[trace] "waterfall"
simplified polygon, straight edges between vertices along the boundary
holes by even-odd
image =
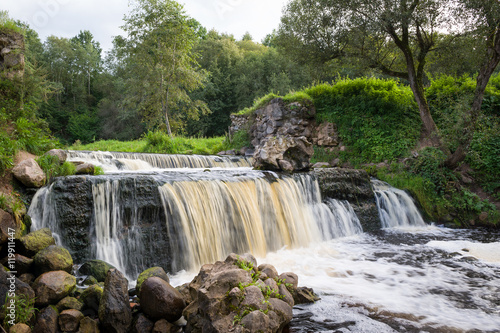
[[[160,169],[187,168],[226,168],[251,167],[250,159],[243,157],[214,156],[194,155],[181,155],[159,154],[131,153],[118,152],[84,151],[70,151],[68,153],[68,161],[82,161],[91,163],[103,167],[106,171],[127,170],[146,170],[155,168]]]
[[[377,180],[372,180],[372,183],[376,197],[377,205],[379,209],[379,213],[383,228],[406,227],[422,227],[426,225],[420,213],[413,200],[405,191],[395,188],[384,182]]]
[[[306,247],[312,242],[318,242],[338,237],[347,236],[362,231],[351,207],[349,213],[335,213],[332,209],[340,208],[348,212],[347,204],[329,205],[321,202],[321,196],[316,182],[311,176],[301,176],[297,181],[289,177],[269,181],[265,178],[245,179],[238,181],[219,180],[201,181],[185,181],[165,184],[159,188],[165,213],[170,239],[173,244],[172,253],[179,253],[172,263],[173,270],[192,268],[221,259],[231,252],[243,253],[250,252],[258,256],[264,256],[269,252],[283,248]],[[336,224],[357,223],[357,227],[351,228],[337,227]]]
[[[31,219],[31,230],[39,230],[45,228],[49,228],[52,232],[54,238],[58,245],[63,245],[62,242],[60,228],[57,222],[56,213],[55,211],[56,207],[52,193],[52,186],[44,187],[37,191],[28,210],[28,214]]]

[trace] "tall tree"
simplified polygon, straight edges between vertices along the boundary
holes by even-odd
[[[475,93],[471,107],[466,115],[462,135],[460,136],[459,145],[453,154],[444,163],[450,168],[455,168],[460,162],[464,160],[475,133],[477,125],[477,121],[480,114],[485,91],[491,76],[497,67],[500,61],[500,0],[463,0],[459,9],[459,15],[467,14],[467,22],[477,38],[484,41],[486,51],[482,56],[478,55],[483,60],[477,76]]]
[[[171,0],[137,0],[131,13],[125,17],[125,24],[122,28],[127,32],[126,47],[128,55],[128,62],[135,74],[135,82],[131,87],[134,98],[134,102],[138,104],[150,126],[158,125],[163,120],[170,136],[172,136],[172,120],[176,123],[177,127],[182,127],[187,118],[197,118],[199,114],[208,111],[204,103],[199,101],[192,101],[187,93],[201,86],[205,76],[204,72],[199,70],[195,55],[192,50],[200,32],[199,25],[193,24],[193,20],[188,17],[179,3]]]

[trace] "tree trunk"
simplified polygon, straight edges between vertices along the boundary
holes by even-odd
[[[460,163],[465,160],[467,153],[474,136],[476,130],[478,117],[479,117],[484,96],[485,90],[491,76],[500,62],[500,28],[496,34],[493,46],[488,51],[488,56],[478,73],[476,87],[473,102],[468,114],[466,115],[466,119],[458,148],[448,158],[444,163],[445,166],[450,169],[455,169],[458,165]]]

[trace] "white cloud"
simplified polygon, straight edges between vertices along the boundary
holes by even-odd
[[[123,33],[119,27],[123,24],[123,16],[129,11],[128,0],[2,0],[2,9],[9,11],[10,16],[29,23],[32,28],[38,32],[42,40],[51,35],[62,37],[72,37],[76,35],[82,30],[89,30],[101,44],[104,50],[109,50],[112,46],[112,37]],[[288,0],[180,0],[184,5],[187,14],[196,19],[209,30],[214,28],[218,31],[232,34],[239,40],[247,30],[253,36],[255,41],[260,41],[274,29],[278,27],[282,9]]]

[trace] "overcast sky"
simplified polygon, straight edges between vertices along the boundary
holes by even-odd
[[[89,30],[105,51],[112,47],[112,37],[123,33],[120,28],[124,14],[128,13],[128,0],[0,0],[0,9],[9,11],[9,15],[13,18],[28,22],[31,27],[38,32],[43,42],[47,36],[54,35],[60,37],[72,37],[78,34],[80,30]],[[268,34],[278,27],[283,7],[289,0],[180,0],[179,3],[183,4],[188,15],[196,19],[209,30],[214,28],[218,31],[232,34],[239,40],[247,30],[258,43]]]

